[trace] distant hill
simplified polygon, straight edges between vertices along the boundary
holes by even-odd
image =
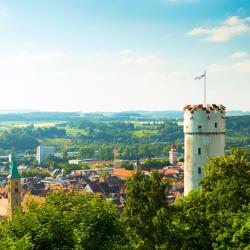
[[[0,121],[31,121],[29,122],[38,121],[66,121],[81,117],[80,116],[80,113],[74,112],[32,112],[28,113],[16,113],[0,114]]]
[[[96,112],[90,113],[83,113],[83,115],[81,116],[88,117],[94,117],[102,119],[105,119],[105,117],[120,119],[128,119],[137,118],[141,119],[146,118],[153,118],[157,119],[157,118],[178,119],[182,119],[183,117],[183,111],[173,110],[168,110],[164,111],[134,111],[114,112],[102,112],[94,113]],[[250,115],[250,112],[238,111],[231,110],[233,111],[228,111],[226,112],[227,116],[241,116]]]
[[[9,113],[4,113],[6,112],[0,110],[0,121],[31,121],[29,122],[38,121],[68,121],[77,119],[84,118],[88,120],[105,121],[111,121],[142,120],[151,120],[149,119],[155,120],[163,118],[172,119],[183,119],[183,112],[177,110],[155,111],[135,111],[113,112],[92,112],[88,113],[72,112],[30,112],[27,110],[22,110],[14,112],[15,111],[9,111]],[[250,112],[236,111],[227,111],[227,116],[241,116],[250,115]]]
[[[250,111],[243,111],[231,110],[233,111],[229,111],[225,112],[227,113],[227,116],[241,116],[250,115]]]

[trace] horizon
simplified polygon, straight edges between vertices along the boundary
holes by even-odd
[[[183,109],[179,109],[173,110],[169,109],[161,110],[132,110],[110,111],[95,111],[85,112],[74,110],[68,111],[44,110],[13,110],[1,110],[0,108],[0,115],[11,114],[21,114],[40,113],[71,113],[90,114],[97,114],[116,113],[132,113],[149,112],[153,112],[151,113],[158,112],[182,112],[183,114]],[[229,110],[226,109],[226,113],[229,112],[250,113],[250,110],[231,109]]]
[[[31,0],[21,1],[11,1],[1,0],[0,5],[0,29],[2,36],[0,43],[0,63],[1,69],[0,78],[2,95],[0,101],[0,107],[4,110],[40,110],[44,112],[126,112],[130,110],[164,111],[169,110],[180,110],[188,103],[201,103],[203,99],[203,81],[193,80],[207,70],[207,103],[222,103],[229,110],[241,110],[246,112],[250,110],[249,88],[250,70],[250,3],[245,0],[234,1],[230,0],[142,0],[132,1],[92,0],[70,2],[65,0],[35,2]]]

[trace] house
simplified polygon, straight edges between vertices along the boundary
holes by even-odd
[[[114,169],[112,173],[113,176],[116,176],[123,180],[127,179],[129,177],[133,176],[136,172],[133,170],[128,170],[121,168],[116,168],[118,169]]]

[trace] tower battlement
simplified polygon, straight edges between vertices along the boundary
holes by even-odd
[[[183,129],[185,134],[192,133],[202,134],[207,133],[207,134],[211,133],[225,133],[225,107],[222,105],[217,105],[215,104],[203,106],[204,105],[201,104],[197,105],[193,105],[195,106],[187,105],[184,109],[184,124]]]
[[[215,104],[207,105],[204,106],[203,104],[200,104],[196,105],[186,105],[183,109],[184,112],[188,110],[189,111],[192,113],[193,113],[197,110],[202,110],[207,112],[208,113],[209,113],[216,110],[220,111],[221,113],[225,113],[226,107],[221,104],[219,105]]]

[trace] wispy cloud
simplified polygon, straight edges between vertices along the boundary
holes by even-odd
[[[167,62],[161,58],[160,58],[155,55],[143,55],[145,56],[141,56],[127,57],[121,58],[120,63],[122,64],[139,65],[149,65],[147,64],[156,65],[164,64]]]
[[[119,53],[119,54],[124,55],[131,54],[133,51],[129,49],[123,49],[125,50],[121,50]]]
[[[248,57],[249,55],[249,53],[242,51],[238,51],[230,55],[230,58],[238,60],[238,59],[242,59]]]
[[[60,60],[64,59],[66,55],[65,54],[63,51],[58,51],[54,50],[56,51],[50,51],[42,53],[33,53],[25,51],[18,54],[14,56],[11,56],[10,59],[11,60],[16,63],[25,64],[44,63],[48,63],[56,60]]]
[[[229,40],[236,36],[238,36],[242,34],[250,31],[250,27],[249,23],[250,21],[250,17],[245,18],[241,18],[237,16],[232,16],[227,19],[219,26],[211,28],[197,27],[193,29],[190,32],[186,33],[190,36],[205,36],[207,41],[216,42],[224,42]]]
[[[244,73],[250,73],[250,60],[243,60],[241,61],[236,63],[230,64],[212,64],[208,66],[208,70],[214,72],[227,72]]]

